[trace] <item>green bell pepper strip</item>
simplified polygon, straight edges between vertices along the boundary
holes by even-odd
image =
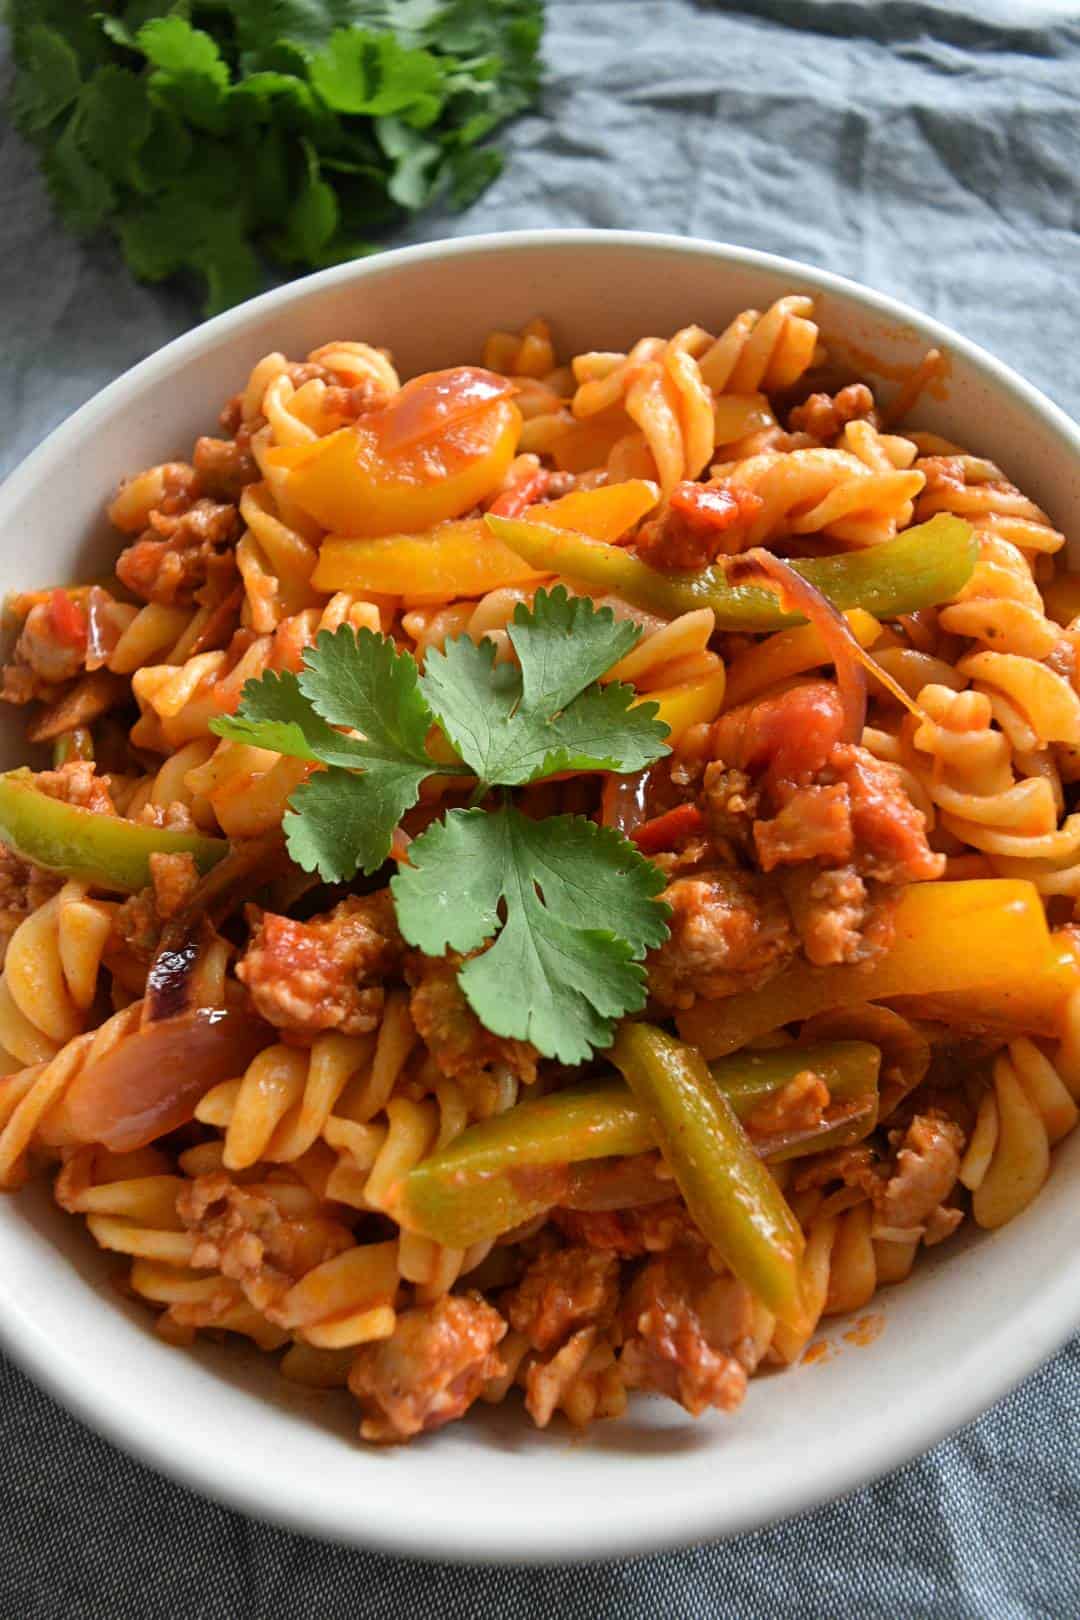
[[[730,1102],[713,1079],[700,1053],[656,1027],[645,1023],[623,1023],[610,1054],[653,1123],[657,1139],[695,1223],[737,1277],[783,1322],[796,1323],[801,1319],[800,1264],[805,1244],[802,1230],[773,1177],[758,1157]]]
[[[20,856],[40,867],[111,890],[133,893],[151,884],[149,857],[155,853],[191,853],[200,872],[207,872],[230,848],[226,840],[139,824],[116,816],[91,812],[39,793],[27,768],[0,775],[0,840]]]
[[[552,1207],[620,1207],[603,1196],[603,1181],[613,1160],[645,1153],[657,1144],[647,1111],[621,1081],[613,1078],[582,1082],[544,1097],[524,1100],[505,1113],[472,1126],[409,1173],[398,1190],[395,1214],[408,1229],[453,1248],[496,1237]],[[772,1161],[850,1144],[868,1134],[876,1122],[879,1050],[867,1042],[832,1042],[805,1048],[789,1047],[761,1053],[739,1053],[712,1064],[711,1073],[739,1119],[745,1120],[761,1102],[781,1091],[796,1074],[809,1067],[823,1078],[834,1102],[851,1105],[852,1112],[833,1125],[795,1137],[754,1140],[752,1149]],[[670,1189],[659,1187],[657,1196],[669,1196]]]
[[[868,1042],[838,1041],[807,1048],[785,1047],[756,1052],[742,1051],[708,1064],[709,1072],[730,1103],[736,1116],[744,1125],[760,1104],[779,1094],[798,1073],[811,1069],[828,1087],[831,1103],[841,1105],[838,1119],[827,1124],[765,1136],[755,1132],[750,1136],[756,1153],[770,1164],[850,1145],[865,1138],[877,1123],[880,1049]]]
[[[417,1166],[405,1177],[392,1212],[404,1227],[452,1247],[463,1247],[496,1236],[567,1200],[571,1190],[571,1163],[647,1152],[657,1145],[647,1117],[622,1082],[613,1077],[605,1082],[583,1082],[547,1096],[523,1101],[504,1113],[470,1126],[446,1147]]]
[[[803,617],[783,612],[777,595],[759,587],[730,585],[722,563],[694,572],[662,572],[643,562],[623,548],[527,519],[504,518],[489,513],[485,519],[493,533],[532,568],[562,575],[601,594],[613,594],[642,609],[669,619],[690,610],[711,607],[718,631],[769,632],[804,623]],[[841,611],[858,607],[885,620],[954,599],[970,578],[977,558],[977,543],[970,524],[950,514],[942,513],[886,542],[828,557],[795,561],[790,565]]]

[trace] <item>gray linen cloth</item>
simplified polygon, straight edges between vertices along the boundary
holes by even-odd
[[[773,0],[714,6],[682,0],[549,0],[548,81],[542,109],[520,120],[506,138],[512,158],[502,178],[465,216],[421,219],[404,240],[485,230],[576,225],[652,228],[724,239],[816,262],[910,300],[982,342],[1069,409],[1080,401],[1080,355],[1072,294],[1080,274],[1077,174],[1080,170],[1080,3]],[[1080,1343],[1075,1343],[993,1410],[916,1463],[837,1504],[728,1544],[576,1570],[457,1569],[394,1560],[319,1544],[244,1519],[150,1473],[83,1428],[9,1365],[0,1363],[0,1618],[9,1620],[310,1620],[411,1615],[716,1616],[1055,1617],[1080,1615]],[[101,385],[194,322],[197,312],[181,291],[137,287],[108,245],[76,245],[55,226],[30,154],[9,131],[0,140],[1,470],[6,470]]]

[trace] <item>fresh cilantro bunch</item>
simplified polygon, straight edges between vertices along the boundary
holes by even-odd
[[[11,107],[17,126],[40,147],[48,186],[61,217],[73,231],[113,230],[136,277],[155,281],[184,270],[206,279],[208,313],[222,309],[258,290],[260,254],[288,267],[322,267],[372,250],[372,238],[443,193],[458,207],[472,201],[501,170],[500,153],[481,143],[501,122],[533,101],[538,91],[542,0],[178,0],[101,0],[9,0],[16,70]]]
[[[452,809],[414,840],[391,888],[403,937],[430,956],[452,951],[468,957],[458,972],[460,986],[481,1021],[497,1035],[531,1041],[543,1054],[574,1064],[612,1040],[617,1018],[645,1004],[643,954],[666,938],[666,910],[657,900],[663,877],[620,833],[577,816],[530,819],[514,806],[508,790],[570,770],[638,771],[668,752],[655,703],[634,704],[629,686],[596,683],[640,639],[641,629],[561,589],[538,592],[531,610],[519,604],[508,632],[518,663],[497,663],[494,642],[457,639],[428,654],[424,671],[387,638],[348,627],[320,634],[299,675],[270,673],[245,685],[238,712],[210,722],[215,733],[321,765],[292,795],[284,824],[290,855],[301,867],[334,882],[377,870],[389,855],[393,833],[429,776],[461,776],[476,808]]]

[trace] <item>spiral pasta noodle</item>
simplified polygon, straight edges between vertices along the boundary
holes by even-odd
[[[625,477],[657,475],[665,494],[681,479],[697,477],[708,464],[717,443],[717,398],[724,395],[756,397],[762,390],[790,388],[813,361],[819,341],[809,298],[789,297],[778,300],[763,316],[756,311],[744,311],[716,340],[700,326],[686,327],[668,340],[644,338],[627,354],[596,352],[578,356],[572,364],[576,387],[572,402],[573,416],[581,423],[594,418],[612,424],[607,452],[609,474]],[[724,415],[724,432],[742,438],[738,428],[750,429],[753,417],[747,412],[734,430],[730,409]]]
[[[153,1269],[141,1264],[147,1240],[140,1234],[134,1239],[137,1259],[130,1278],[133,1291],[166,1308],[165,1332],[223,1328],[247,1334],[264,1348],[279,1348],[293,1339],[316,1351],[337,1351],[391,1335],[394,1325],[393,1303],[398,1289],[396,1242],[361,1244],[345,1242],[345,1233],[325,1212],[324,1201],[297,1177],[280,1174],[245,1183],[238,1191],[288,1230],[290,1256],[299,1275],[275,1279],[273,1264],[247,1271],[224,1242],[207,1244],[198,1222],[191,1222],[191,1199],[209,1200],[212,1212],[216,1194],[227,1191],[225,1177],[208,1177],[208,1188],[200,1179],[176,1189],[182,1232],[174,1260],[152,1255]],[[183,1264],[205,1273],[208,1263],[222,1265],[225,1275],[191,1277],[180,1268]],[[339,1234],[335,1252],[323,1260],[327,1234]]]
[[[1045,512],[1021,493],[994,463],[965,453],[955,446],[927,441],[927,436],[916,433],[910,439],[920,449],[932,452],[921,455],[915,465],[928,481],[915,511],[918,522],[944,511],[970,520],[978,535],[994,535],[1023,552],[1052,555],[1062,548],[1066,538],[1052,525]]]
[[[866,1200],[837,1213],[819,1212],[807,1224],[807,1245],[803,1264],[805,1316],[797,1326],[776,1323],[768,1348],[769,1360],[789,1365],[799,1359],[824,1320],[833,1316],[845,1316],[864,1308],[882,1287],[904,1281],[911,1273],[923,1235],[916,1230],[909,1239],[875,1237],[872,1205]]]
[[[921,690],[919,700],[927,718],[912,729],[912,760],[945,828],[958,840],[986,854],[994,869],[1005,875],[1025,875],[1045,893],[1071,893],[1080,845],[1080,818],[1069,816],[1059,822],[1064,804],[1062,784],[1053,758],[1039,747],[1038,732],[1020,731],[1020,740],[1032,744],[1028,750],[1017,751],[1004,730],[994,728],[994,717],[1004,718],[1008,711],[984,688],[957,693],[932,685]],[[916,762],[927,754],[934,763],[930,771]]]
[[[1076,1034],[1078,1009],[1075,995],[1067,1008],[1065,1037],[1052,1057],[1027,1037],[1015,1038],[994,1061],[992,1082],[980,1099],[974,1126],[959,1177],[972,1196],[972,1215],[978,1226],[995,1230],[1015,1218],[1032,1203],[1049,1174],[1051,1148],[1074,1128],[1079,1117],[1080,1069],[1077,1064]]]
[[[119,1045],[137,1026],[141,1013],[140,1005],[134,1004],[118,1012],[95,1029],[72,1038],[54,1054],[0,1078],[0,1187],[17,1187],[26,1176],[28,1154],[39,1148],[50,1154],[65,1146],[79,1145],[62,1113],[65,1093],[78,1074]],[[10,1028],[5,1030],[5,1043],[10,1036]]]
[[[131,674],[149,663],[182,664],[201,638],[211,618],[211,608],[184,609],[150,601],[137,610],[109,656],[106,666],[116,674]]]
[[[923,478],[919,471],[897,468],[888,457],[886,471],[846,448],[811,448],[788,451],[767,451],[738,462],[718,464],[712,468],[713,476],[725,476],[731,484],[755,494],[762,504],[742,538],[744,545],[760,545],[780,534],[826,534],[832,539],[858,546],[874,545],[890,538],[911,519],[913,499],[922,488]]]
[[[111,929],[112,907],[106,902],[89,898],[87,885],[70,880],[50,899],[24,919],[8,941],[0,987],[0,1043],[12,1056],[30,1064],[53,1054],[80,1032],[97,993],[99,971]]]
[[[499,1351],[507,1371],[487,1385],[482,1398],[494,1404],[501,1400],[513,1382],[524,1390],[527,1409],[537,1427],[546,1428],[555,1414],[560,1411],[575,1428],[583,1429],[593,1422],[622,1416],[627,1407],[627,1390],[611,1335],[589,1326],[572,1335],[554,1354],[542,1358],[530,1350],[525,1336],[511,1332]]]
[[[390,993],[370,1065],[366,1072],[358,1064],[348,1091],[328,1113],[322,1128],[323,1139],[340,1157],[327,1182],[327,1196],[357,1208],[395,1213],[394,1192],[408,1171],[454,1139],[477,1114],[460,1084],[441,1076],[434,1084],[434,1095],[416,1100],[395,1093],[416,1038],[403,997]],[[418,1298],[434,1298],[487,1257],[492,1243],[481,1243],[467,1250],[444,1247],[406,1228],[402,1231],[399,1256],[402,1276],[418,1287]],[[486,1108],[506,1109],[516,1092],[496,1083],[494,1092],[480,1092]]]

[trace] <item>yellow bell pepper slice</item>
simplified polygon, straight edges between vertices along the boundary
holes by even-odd
[[[531,567],[492,534],[481,518],[443,524],[422,535],[405,534],[369,540],[331,536],[323,543],[312,581],[318,591],[406,595],[413,604],[479,596],[496,588],[533,584],[551,575]],[[608,542],[616,539],[657,504],[658,486],[641,479],[571,494],[541,508],[546,523],[555,528],[568,529]]]
[[[695,725],[710,722],[719,714],[724,702],[726,675],[721,664],[716,671],[697,680],[676,686],[646,692],[635,698],[632,707],[645,702],[657,703],[659,711],[655,718],[668,725],[669,735],[664,739],[670,747],[675,747],[684,735]]]
[[[889,950],[869,969],[858,965],[817,968],[802,959],[757,991],[714,1001],[699,1000],[677,1018],[680,1034],[709,1058],[718,1057],[780,1027],[837,1007],[900,996],[1008,987],[1020,979],[1053,970],[1060,953],[1049,932],[1041,898],[1032,884],[1021,880],[975,879],[912,885],[903,891],[895,910],[895,937]]]
[[[890,1004],[906,1016],[943,1022],[978,1032],[1000,1034],[1004,1039],[1019,1032],[1051,1039],[1060,1036],[1068,997],[1080,987],[1080,967],[1074,946],[1060,933],[1052,935],[1052,957],[1043,970],[1017,977],[1009,982],[965,990],[890,998]]]
[[[416,533],[461,516],[488,498],[502,484],[519,440],[522,416],[510,398],[514,384],[480,368],[462,367],[412,378],[386,408],[364,414],[353,425],[300,447],[282,447],[266,452],[269,465],[287,469],[285,488],[288,498],[327,529],[359,537]]]
[[[494,540],[480,518],[443,524],[424,534],[362,540],[331,537],[323,546],[311,581],[317,590],[329,592],[344,590],[356,594],[406,595],[414,605],[480,596],[499,587],[533,584],[549,576],[532,569],[500,542]]]

